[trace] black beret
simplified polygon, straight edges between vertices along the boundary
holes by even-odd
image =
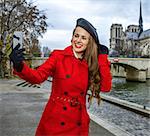
[[[86,30],[86,31],[90,33],[90,34],[94,39],[97,44],[98,45],[99,45],[99,41],[97,31],[96,33],[96,28],[94,28],[94,26],[89,22],[85,19],[84,18],[81,18],[77,19],[77,22],[76,27],[79,26]]]

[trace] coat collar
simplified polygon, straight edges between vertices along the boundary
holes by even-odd
[[[75,57],[73,52],[73,48],[71,44],[70,46],[66,47],[63,51],[63,54],[66,56],[70,56]],[[81,61],[87,64],[87,61],[84,59]]]
[[[72,48],[72,45],[69,46],[64,49],[64,50],[63,54],[69,56],[67,55],[71,56],[74,56]]]

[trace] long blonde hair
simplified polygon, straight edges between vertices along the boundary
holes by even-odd
[[[86,60],[88,64],[89,77],[88,82],[89,82],[88,85],[88,89],[92,92],[89,95],[89,100],[90,104],[92,102],[92,98],[95,97],[96,97],[98,101],[98,105],[100,102],[100,77],[99,73],[98,58],[98,47],[95,41],[92,36],[90,36],[89,43],[87,47],[85,52],[84,57]]]

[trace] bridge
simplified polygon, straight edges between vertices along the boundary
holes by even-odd
[[[116,73],[115,69],[113,68],[117,66],[119,67],[119,68],[118,72],[120,76],[122,75],[129,81],[135,81],[144,82],[148,79],[150,79],[150,59],[148,58],[109,58],[110,61],[112,65],[111,70],[113,75],[117,74]],[[31,63],[32,67],[34,68],[38,66],[44,62],[47,58],[45,57],[43,58],[39,57],[35,57],[37,58],[32,58]]]
[[[150,59],[148,58],[109,58],[110,61],[113,66],[113,67],[117,66],[125,68],[124,69],[124,71],[119,71],[118,69],[118,72],[124,72],[124,74],[127,80],[132,81],[137,81],[144,82],[147,80],[145,79],[150,79]],[[114,71],[114,69],[115,68],[111,68],[112,71]]]

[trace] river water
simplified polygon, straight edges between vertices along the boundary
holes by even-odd
[[[106,94],[108,95],[119,98],[120,99],[129,101],[135,103],[145,106],[150,107],[150,80],[148,80],[144,83],[134,82],[129,82],[125,80],[127,79],[123,78],[115,78],[113,77],[112,91],[109,93]]]

